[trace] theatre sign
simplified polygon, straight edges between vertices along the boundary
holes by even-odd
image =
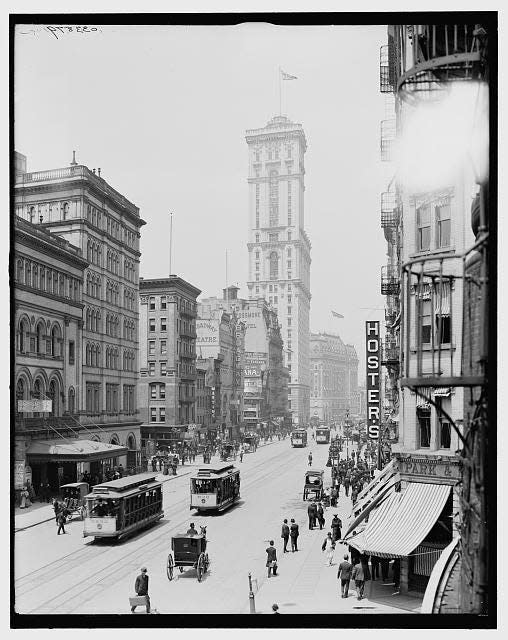
[[[367,427],[368,437],[373,440],[377,440],[379,436],[380,424],[380,411],[381,407],[380,390],[380,321],[366,321],[366,373]]]

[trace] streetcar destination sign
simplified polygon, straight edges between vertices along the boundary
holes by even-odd
[[[379,321],[366,321],[366,378],[367,408],[367,427],[368,437],[373,440],[377,440],[379,436],[380,422],[380,411],[381,407],[380,396],[380,325]]]

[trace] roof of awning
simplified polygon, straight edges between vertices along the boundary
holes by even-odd
[[[32,441],[27,451],[31,462],[37,461],[48,462],[64,462],[71,461],[76,462],[105,459],[126,455],[128,450],[127,447],[106,443],[89,440],[63,440],[59,441]]]
[[[394,493],[383,502],[371,515],[368,523],[363,532],[348,540],[348,544],[359,550],[362,554],[393,558],[408,556],[422,541],[434,525],[438,518],[448,498],[451,489],[450,485],[443,485],[423,483],[410,483],[403,493]]]

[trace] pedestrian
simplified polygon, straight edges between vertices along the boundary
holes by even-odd
[[[318,520],[320,531],[323,527],[325,523],[324,512],[322,504],[320,502],[317,507],[317,522]]]
[[[350,496],[349,495],[350,482],[350,478],[349,475],[346,475],[344,479],[344,485],[346,497]]]
[[[341,580],[341,598],[348,598],[348,592],[353,568],[351,564],[348,560],[348,554],[344,554],[344,560],[340,564],[338,569],[337,578]]]
[[[60,534],[61,531],[64,535],[66,532],[64,526],[66,522],[65,508],[64,510],[63,508],[58,512],[56,520],[58,525],[57,535],[61,535]]]
[[[334,542],[341,539],[341,531],[342,523],[339,517],[338,518],[338,514],[334,514],[331,524],[332,533],[332,537]]]
[[[240,450],[240,455],[239,453],[240,458],[240,462],[243,462],[243,454],[244,456],[243,446]]]
[[[334,551],[335,549],[335,543],[333,540],[331,532],[328,532],[326,537],[322,545],[322,551],[327,553],[327,563],[330,567],[332,564]]]
[[[360,557],[353,568],[351,577],[355,581],[355,585],[357,593],[357,599],[360,600],[363,598],[364,589],[365,585],[365,579],[364,568],[360,559]]]
[[[296,524],[294,519],[292,518],[290,522],[290,528],[291,548],[292,552],[297,552],[298,550],[298,546],[299,528],[298,524]]]
[[[396,591],[399,591],[400,587],[400,558],[398,558],[393,561],[393,576],[395,588]]]
[[[371,572],[372,580],[376,580],[379,576],[379,568],[380,560],[379,556],[371,555]]]
[[[276,549],[274,546],[274,542],[272,539],[269,544],[270,546],[266,548],[267,558],[266,566],[268,569],[268,579],[272,576],[273,571],[273,576],[277,576],[277,558]]]
[[[149,614],[150,612],[150,600],[148,592],[149,578],[146,567],[142,567],[140,575],[137,576],[134,589],[138,597],[145,596],[146,602],[146,613]],[[135,606],[131,606],[131,612],[134,613],[137,605],[133,605]]]
[[[287,546],[289,539],[290,533],[290,529],[287,523],[287,519],[284,519],[282,527],[281,536],[281,537],[284,541],[283,553],[288,553]]]
[[[60,504],[57,498],[54,498],[52,502],[54,512],[55,516],[55,522],[58,522],[58,514],[60,510],[61,509]]]
[[[356,485],[355,485],[351,493],[351,498],[353,506],[356,503],[358,494],[358,490]]]
[[[312,530],[314,527],[317,514],[317,508],[315,503],[311,502],[308,507],[308,512],[309,530]]]
[[[121,463],[118,467],[118,473],[120,478],[122,478],[124,474],[124,469],[122,464]]]
[[[385,582],[387,581],[388,577],[389,564],[389,560],[386,558],[381,558],[380,564],[381,566],[381,571],[382,581]]]
[[[308,456],[308,466],[312,466],[312,458],[313,460],[312,452],[310,452]]]

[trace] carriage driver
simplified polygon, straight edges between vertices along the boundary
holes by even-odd
[[[190,535],[198,535],[198,533],[193,522],[192,524],[191,522],[190,527],[187,531],[187,534]]]

